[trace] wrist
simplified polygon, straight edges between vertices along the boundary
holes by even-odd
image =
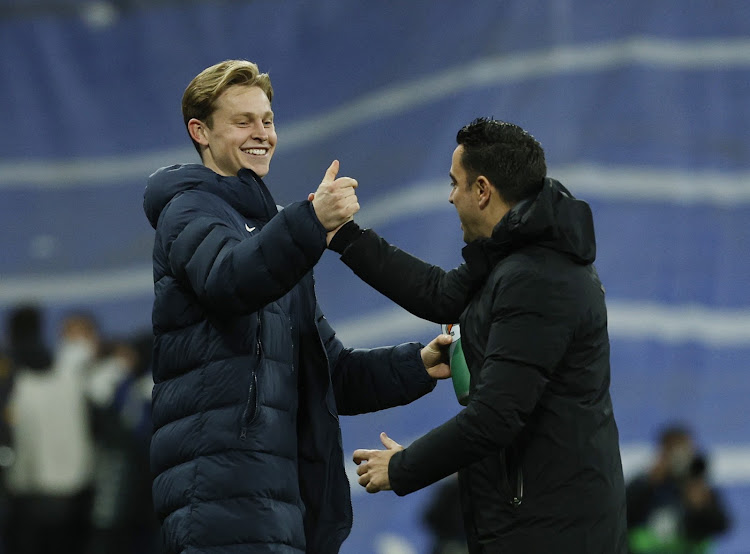
[[[357,239],[365,231],[359,227],[359,225],[352,220],[344,224],[329,241],[328,248],[340,254],[343,254],[347,247]]]
[[[308,200],[301,203],[306,206],[309,210],[311,212],[313,221],[317,224],[317,226],[322,232],[324,237],[328,232],[328,231],[318,215],[313,202]]]

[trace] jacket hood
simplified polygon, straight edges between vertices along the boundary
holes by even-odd
[[[221,176],[202,164],[178,164],[159,169],[150,176],[144,194],[143,208],[151,225],[155,230],[160,215],[169,202],[178,195],[189,190],[202,190],[217,195],[246,217],[254,219],[268,220],[278,212],[272,197],[262,179],[249,169],[242,169],[237,176]]]
[[[509,211],[495,227],[491,238],[478,240],[464,248],[464,257],[473,260],[475,264],[482,258],[489,258],[490,266],[520,247],[533,244],[554,250],[565,255],[578,264],[585,265],[593,263],[596,257],[596,245],[592,213],[587,203],[573,197],[563,185],[551,178],[545,178],[544,185],[536,197],[520,202]]]

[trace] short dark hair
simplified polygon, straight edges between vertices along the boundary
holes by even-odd
[[[456,142],[464,147],[461,162],[468,175],[471,182],[481,175],[485,176],[498,191],[505,202],[512,206],[525,199],[536,195],[542,188],[547,171],[544,152],[539,142],[531,135],[518,125],[489,118],[476,118],[457,132]]]
[[[11,346],[23,343],[36,342],[40,340],[42,335],[42,316],[41,311],[36,305],[26,304],[13,308],[9,313],[7,319],[7,329],[9,342]]]
[[[679,423],[671,423],[660,430],[658,437],[658,441],[661,447],[668,447],[673,445],[674,443],[686,440],[692,440],[692,435],[690,429],[685,424],[677,422]]]
[[[43,315],[40,308],[32,304],[17,306],[7,315],[7,324],[9,356],[15,366],[40,371],[49,370],[51,363],[51,356],[45,344],[43,334]]]

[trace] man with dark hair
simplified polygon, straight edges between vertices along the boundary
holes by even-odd
[[[330,246],[357,275],[410,312],[437,323],[460,322],[462,346],[471,376],[468,403],[463,412],[404,448],[383,433],[380,437],[387,450],[358,450],[354,453],[361,485],[369,492],[393,489],[400,496],[416,491],[458,471],[463,513],[470,553],[519,553],[624,554],[626,550],[625,495],[616,427],[609,390],[610,374],[605,293],[594,268],[595,242],[590,206],[572,196],[560,183],[546,176],[544,153],[538,142],[520,127],[491,119],[477,119],[459,131],[450,171],[451,189],[449,200],[457,210],[466,245],[462,252],[466,263],[448,272],[398,250],[370,231],[349,222],[333,236]]]
[[[500,183],[497,187],[502,193],[502,198],[506,203],[515,204],[522,200],[532,197],[540,190],[546,175],[546,163],[543,149],[536,140],[517,125],[479,118],[471,124],[464,127],[457,133],[457,144],[462,146],[461,161],[469,180],[474,180],[482,174],[492,183]]]

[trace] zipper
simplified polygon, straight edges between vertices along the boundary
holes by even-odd
[[[509,453],[505,460],[506,468],[506,474],[509,482],[510,480],[510,475],[514,472],[511,470],[515,469],[515,487],[510,487],[511,498],[508,503],[514,507],[520,506],[523,500],[524,479],[521,461],[520,457],[516,448],[511,447]],[[516,468],[512,468],[514,464]],[[513,464],[510,463],[512,460]]]
[[[320,335],[320,332],[318,328],[317,313],[314,313],[314,319],[315,329],[318,340],[318,344],[320,345],[326,364],[326,374],[328,375],[329,385],[329,391],[332,386],[330,383],[330,361],[328,357],[327,351]],[[328,391],[327,389],[325,401],[328,413],[338,422],[339,418],[338,414],[331,410],[327,400]],[[314,272],[311,275],[314,298],[317,297],[316,292],[316,285]],[[323,319],[326,319],[323,314]]]
[[[523,473],[522,468],[520,462],[517,465],[517,475],[515,495],[510,503],[515,507],[520,506],[523,500]]]
[[[294,374],[296,370],[296,361],[297,357],[295,355],[294,334],[294,330],[291,316],[286,316],[288,317],[290,336],[290,342],[292,350],[292,373]]]
[[[254,421],[257,414],[257,374],[254,370],[251,378],[248,390],[248,396],[245,409],[243,413],[243,425],[241,429],[240,437],[243,441],[246,439],[248,426]]]
[[[242,418],[242,424],[240,436],[242,440],[246,440],[248,426],[253,422],[257,414],[258,395],[257,394],[257,371],[253,370],[248,391],[246,406]],[[255,350],[257,361],[257,367],[260,367],[263,355],[263,351],[261,339],[262,323],[261,312],[257,311],[257,323],[256,346]]]

